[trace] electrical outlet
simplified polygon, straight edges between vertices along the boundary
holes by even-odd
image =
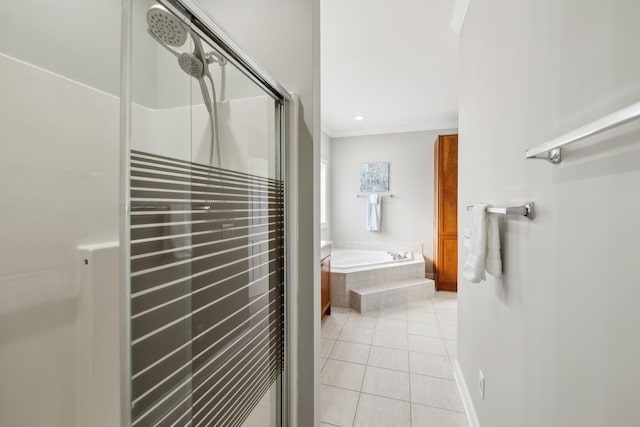
[[[479,379],[478,384],[480,396],[481,396],[483,400],[485,396],[485,377],[482,371],[480,369],[479,374]]]

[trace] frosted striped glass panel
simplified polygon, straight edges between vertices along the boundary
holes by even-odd
[[[131,331],[132,425],[204,425],[227,426],[240,425],[281,372],[283,365],[284,233],[283,182],[276,180],[133,150],[130,156],[131,220]]]

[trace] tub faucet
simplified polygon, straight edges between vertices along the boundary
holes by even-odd
[[[393,259],[393,260],[397,260],[403,257],[398,253],[389,251],[386,252],[391,255]]]

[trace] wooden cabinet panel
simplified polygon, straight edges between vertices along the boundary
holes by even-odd
[[[457,210],[458,202],[457,198],[458,180],[458,135],[442,135],[435,141],[434,149],[434,275],[437,290],[457,291]]]
[[[439,246],[440,254],[439,253],[440,266],[438,280],[439,283],[438,288],[440,290],[457,291],[457,259],[458,255],[457,246],[457,236],[440,236]]]
[[[443,136],[443,141],[440,145],[440,160],[442,165],[440,169],[442,174],[440,178],[440,194],[441,210],[440,233],[446,233],[457,234],[457,206],[458,170],[457,166],[458,160],[457,136]]]
[[[330,247],[325,250],[326,246],[322,251],[321,269],[321,299],[320,297],[321,305],[321,317],[323,318],[325,314],[331,314],[331,295],[330,291],[331,287],[331,264]]]

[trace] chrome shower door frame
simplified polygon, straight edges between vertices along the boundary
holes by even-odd
[[[284,356],[283,371],[278,385],[279,409],[277,422],[278,426],[288,426],[288,379],[290,374],[289,367],[289,305],[291,300],[289,294],[289,256],[288,244],[290,231],[289,224],[288,156],[291,97],[288,91],[236,42],[196,0],[156,0],[183,20],[190,29],[224,53],[229,61],[266,92],[276,101],[277,140],[279,140],[276,163],[278,167],[276,175],[284,181],[284,261],[285,265],[284,286]],[[131,207],[130,162],[132,119],[132,101],[133,11],[134,0],[122,0],[121,29],[120,115],[120,231],[120,361],[120,417],[122,426],[131,426],[131,316],[130,219]]]

